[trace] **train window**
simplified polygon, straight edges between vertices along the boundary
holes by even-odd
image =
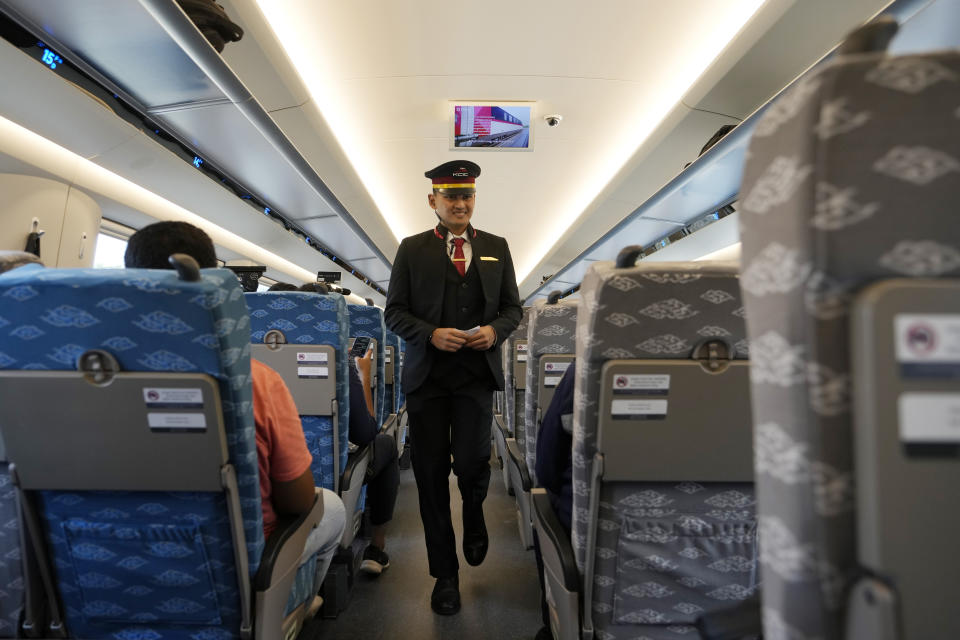
[[[124,268],[124,255],[127,244],[127,240],[102,233],[98,233],[97,241],[95,250],[93,268]]]

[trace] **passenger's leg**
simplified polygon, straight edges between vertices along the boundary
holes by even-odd
[[[399,474],[396,442],[392,436],[382,433],[377,435],[373,443],[373,454],[367,473],[367,495],[372,527],[371,543],[364,552],[361,570],[373,575],[378,575],[389,566],[389,556],[384,552],[387,523],[392,519],[399,485]]]
[[[395,506],[399,484],[399,471],[397,461],[397,446],[393,437],[382,433],[377,435],[373,445],[373,459],[368,469],[368,499],[370,507],[371,523],[375,529],[386,525],[392,518]],[[382,542],[378,546],[383,547]]]
[[[407,401],[410,423],[411,460],[417,484],[420,509],[428,555],[430,575],[436,578],[451,578],[456,576],[459,568],[456,551],[456,541],[451,519],[448,479],[450,471],[450,446],[451,398],[445,395],[431,394],[425,390],[419,389],[407,397]]]
[[[322,489],[321,494],[324,504],[324,513],[319,525],[309,535],[299,561],[301,565],[317,552],[317,564],[315,584],[318,590],[324,579],[334,555],[342,538],[346,523],[345,508],[340,498],[334,493],[326,489]]]

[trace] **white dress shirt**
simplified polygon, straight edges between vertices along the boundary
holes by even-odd
[[[465,241],[462,247],[465,259],[464,268],[464,273],[469,270],[472,259],[472,247],[466,231],[461,235],[455,235],[452,231],[448,231],[446,242],[448,256],[452,263],[454,255],[455,245],[453,241],[454,238],[463,238]]]

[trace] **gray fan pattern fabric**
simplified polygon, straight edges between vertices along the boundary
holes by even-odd
[[[517,339],[526,339],[529,315],[531,307],[526,307],[524,311],[519,325],[508,337],[504,342],[502,358],[505,382],[504,392],[505,410],[505,421],[508,433],[517,439],[519,446],[524,447],[522,424],[516,424],[517,410],[517,399],[516,382],[514,378],[514,352]]]
[[[600,489],[599,522],[589,521],[589,500],[596,443],[601,369],[605,361],[622,358],[688,359],[697,345],[710,339],[723,339],[737,360],[746,358],[748,351],[735,263],[651,263],[620,270],[611,263],[596,263],[588,270],[582,286],[577,330],[573,460],[574,481],[572,542],[579,568],[585,571],[588,532],[595,525],[597,538],[591,614],[598,639],[656,639],[693,638],[695,619],[704,612],[727,607],[755,593],[758,584],[754,487],[748,483],[604,483]]]
[[[842,58],[797,85],[770,107],[758,124],[751,143],[740,200],[744,268],[741,280],[749,320],[757,481],[761,533],[765,637],[775,640],[828,640],[842,637],[844,586],[855,570],[856,554],[848,320],[849,303],[857,291],[874,280],[893,277],[956,277],[960,269],[960,227],[955,222],[960,194],[960,54],[948,53],[892,58],[876,53]]]
[[[535,467],[537,432],[539,427],[537,420],[540,357],[544,355],[559,354],[574,354],[576,346],[576,322],[579,300],[564,300],[551,305],[542,301],[535,304],[530,311],[527,330],[528,354],[526,373],[526,390],[524,404],[524,423],[529,426],[525,435],[524,448],[527,468],[534,486],[536,486]]]

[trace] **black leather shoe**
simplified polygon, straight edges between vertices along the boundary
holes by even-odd
[[[463,541],[463,551],[466,561],[472,566],[479,566],[485,558],[488,548],[488,537],[481,505],[468,510],[465,507],[463,519],[464,528]]]
[[[460,610],[461,604],[457,577],[452,577],[448,578],[438,578],[432,593],[431,600],[431,607],[437,614],[444,615],[451,615],[455,614]]]

